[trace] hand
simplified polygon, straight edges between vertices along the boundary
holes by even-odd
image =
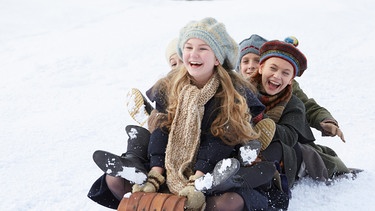
[[[184,196],[187,197],[186,206],[189,209],[197,210],[201,210],[204,206],[205,208],[205,195],[201,192],[194,189],[196,188],[192,185],[187,185],[189,186],[184,187],[179,193],[180,196]]]
[[[258,122],[254,127],[257,132],[260,133],[260,137],[258,139],[261,143],[261,151],[265,150],[268,147],[272,140],[274,136],[276,130],[276,126],[275,122],[271,119],[269,118],[265,118]]]
[[[159,189],[160,185],[161,185],[165,182],[165,178],[159,172],[152,170],[148,173],[148,177],[145,183],[141,185],[137,184],[134,184],[132,188],[132,192],[157,192]]]
[[[344,135],[343,133],[338,126],[337,122],[332,120],[323,120],[320,124],[320,125],[322,128],[322,136],[336,136],[336,135],[340,137],[343,142],[345,142]]]

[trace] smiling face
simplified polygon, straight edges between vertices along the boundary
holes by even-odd
[[[244,78],[248,80],[254,72],[258,71],[259,67],[260,56],[256,54],[252,53],[248,53],[241,58],[240,65],[240,70],[241,74]]]
[[[214,73],[214,67],[219,65],[219,61],[216,59],[215,55],[210,46],[206,44],[203,40],[195,38],[191,38],[184,44],[182,53],[183,55],[183,63],[186,68],[188,72],[193,78],[197,84],[196,85],[200,88],[204,86]]]
[[[283,90],[286,86],[292,83],[292,79],[294,78],[294,69],[292,65],[287,61],[283,59],[276,57],[272,57],[268,59],[261,65],[260,64],[259,72],[262,76],[262,85],[264,89],[268,95],[273,95],[277,94]]]

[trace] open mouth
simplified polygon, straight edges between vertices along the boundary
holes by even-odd
[[[199,62],[189,62],[190,66],[196,68],[201,66],[203,64]]]
[[[276,82],[270,81],[268,81],[268,85],[270,88],[271,89],[276,89],[280,87],[281,85],[281,84]]]

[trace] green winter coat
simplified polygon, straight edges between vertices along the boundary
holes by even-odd
[[[320,131],[322,131],[320,124],[323,120],[328,119],[334,119],[330,112],[325,108],[317,104],[313,98],[309,98],[303,91],[296,80],[294,80],[292,88],[293,90],[293,94],[295,95],[304,103],[306,112],[306,118],[310,126]],[[350,171],[347,167],[332,149],[326,146],[318,145],[313,142],[307,143],[314,148],[318,153],[322,159],[326,167],[328,172],[328,176],[331,178],[335,173],[347,173]]]
[[[330,112],[325,108],[317,104],[315,100],[312,98],[308,98],[308,97],[303,91],[296,80],[293,80],[293,86],[292,84],[293,94],[295,95],[304,103],[306,111],[306,117],[308,122],[310,126],[320,131],[322,131],[322,129],[320,125],[321,122],[326,119],[330,119],[334,120],[334,119]]]

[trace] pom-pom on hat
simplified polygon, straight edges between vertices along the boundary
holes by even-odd
[[[267,40],[260,36],[256,34],[253,34],[248,38],[244,40],[239,43],[239,58],[237,62],[236,69],[237,73],[239,71],[240,67],[241,60],[243,56],[249,53],[253,53],[257,55],[261,55],[259,51],[261,47]]]
[[[227,32],[225,27],[223,23],[220,23],[215,19],[211,17],[207,17],[199,21],[192,21],[188,23],[185,27],[180,30],[180,34],[178,42],[178,54],[181,59],[184,45],[189,39],[193,38],[197,38],[203,40],[207,44],[208,44],[213,51],[216,57],[220,63],[226,70],[230,71],[234,69],[237,61],[238,55],[238,45],[235,41]]]
[[[294,37],[289,37],[285,39],[285,42],[277,40],[275,40],[269,41],[263,44],[260,50],[260,64],[264,63],[268,58],[275,57],[281,58],[289,62],[294,68],[294,76],[301,76],[303,73],[307,68],[307,60],[303,53],[297,49],[295,45],[294,44],[298,45],[298,40]]]
[[[289,43],[295,46],[296,47],[297,47],[299,43],[297,38],[293,36],[288,36],[290,37],[287,37],[283,40],[287,43]]]
[[[173,38],[175,39],[171,40],[167,46],[165,53],[165,56],[168,63],[169,63],[170,58],[175,54],[177,54],[177,48],[178,38]]]

